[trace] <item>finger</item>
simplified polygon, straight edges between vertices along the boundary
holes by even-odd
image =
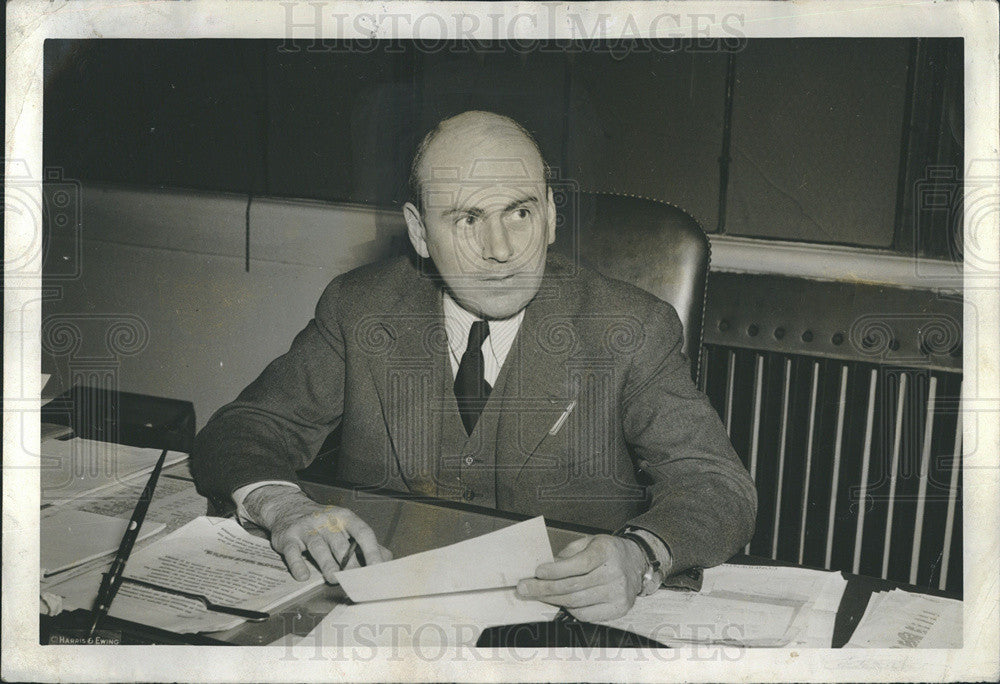
[[[569,608],[568,610],[572,616],[581,621],[588,622],[598,622],[612,620],[621,617],[627,613],[627,607],[616,603],[601,603],[593,605],[577,608]]]
[[[341,563],[345,561],[345,557],[349,546],[349,542],[345,532],[336,532],[328,527],[322,527],[319,531],[322,536],[333,553],[333,559],[335,566],[335,571],[341,570]],[[344,569],[348,566],[345,564]]]
[[[393,559],[393,555],[391,551],[386,547],[380,546],[380,550],[382,559],[382,561],[389,561]]]
[[[576,554],[585,549],[590,542],[591,537],[583,537],[573,541],[568,544],[557,554],[557,558],[567,558]]]
[[[588,544],[586,548],[569,557],[540,565],[536,568],[536,578],[550,580],[585,574],[600,566],[605,560],[602,554],[597,553],[593,545]]]
[[[602,566],[586,574],[557,580],[542,580],[534,578],[522,579],[517,586],[517,591],[521,596],[534,598],[542,596],[549,596],[567,594],[605,584],[608,578],[603,566]]]
[[[312,537],[307,544],[307,548],[312,558],[319,568],[327,582],[333,582],[335,573],[339,571],[339,567],[333,557],[328,541],[322,536],[317,535]]]
[[[345,519],[347,532],[357,541],[363,554],[367,564],[373,564],[381,562],[381,558],[380,548],[375,535],[371,529],[361,518],[351,512]]]
[[[298,581],[304,581],[308,579],[310,574],[307,566],[302,556],[300,544],[296,539],[285,544],[279,551],[283,557],[294,579]]]
[[[608,602],[610,598],[610,593],[609,588],[605,585],[601,585],[566,594],[558,594],[542,596],[538,600],[554,605],[563,606],[567,608],[580,608],[597,605]]]

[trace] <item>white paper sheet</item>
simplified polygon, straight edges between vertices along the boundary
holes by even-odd
[[[520,599],[512,587],[451,594],[424,596],[337,606],[310,634],[298,643],[304,648],[383,647],[430,650],[461,645],[472,646],[486,627],[553,620],[558,611],[557,607],[536,601]]]
[[[640,596],[628,614],[606,624],[644,636],[667,645],[696,643],[713,644],[728,644],[755,647],[779,647],[789,645],[798,632],[794,625],[795,619],[806,604],[802,601],[776,599],[771,597],[721,592],[710,594],[662,590],[649,596]]]
[[[353,602],[372,601],[499,588],[515,586],[519,580],[533,576],[538,565],[554,560],[543,517],[537,517],[491,533],[445,547],[366,567],[338,572],[336,578]]]
[[[58,508],[50,508],[42,513],[40,525],[40,551],[42,575],[49,575],[99,557],[114,553],[119,547],[129,522],[125,519],[106,516],[84,511]],[[138,540],[147,538],[163,530],[165,525],[159,522],[146,520],[140,529]]]
[[[896,589],[889,592],[873,593],[866,610],[845,648],[963,648],[963,605],[961,601],[929,596]]]
[[[99,441],[75,438],[67,440],[50,439],[41,443],[41,500],[43,504],[60,504],[101,493],[124,482],[130,482],[150,473],[154,467],[162,450],[135,447]],[[179,452],[168,452],[164,466],[172,465],[187,458],[187,454]],[[136,484],[140,492],[142,484]]]

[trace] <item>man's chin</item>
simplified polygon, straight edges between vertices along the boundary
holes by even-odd
[[[489,308],[489,307],[481,309],[478,315],[482,318],[489,320],[502,320],[510,318],[514,316],[526,307],[530,299],[512,306]]]
[[[537,288],[530,291],[517,290],[496,295],[490,295],[480,291],[464,292],[453,292],[453,296],[458,304],[468,311],[484,319],[505,319],[514,316],[527,306],[537,292]]]
[[[462,308],[479,317],[487,319],[505,319],[516,315],[530,303],[539,290],[543,277],[543,273],[525,273],[521,272],[505,278],[490,279],[481,277],[444,278],[445,284],[454,299]]]

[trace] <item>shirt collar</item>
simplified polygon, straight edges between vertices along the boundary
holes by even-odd
[[[451,296],[446,289],[443,289],[442,303],[449,348],[456,357],[461,358],[467,345],[469,332],[474,322],[482,319],[461,307]],[[484,352],[489,349],[501,366],[511,348],[524,316],[525,308],[510,318],[497,320],[489,320],[490,333],[484,345]]]

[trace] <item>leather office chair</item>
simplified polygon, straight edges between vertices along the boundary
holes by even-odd
[[[557,192],[556,200],[559,219],[556,241],[553,248],[571,257],[578,255],[581,262],[608,276],[636,285],[669,303],[676,309],[684,328],[683,349],[690,359],[692,379],[697,380],[700,370],[700,355],[706,286],[710,257],[709,241],[697,221],[680,208],[663,202],[626,194]]]

